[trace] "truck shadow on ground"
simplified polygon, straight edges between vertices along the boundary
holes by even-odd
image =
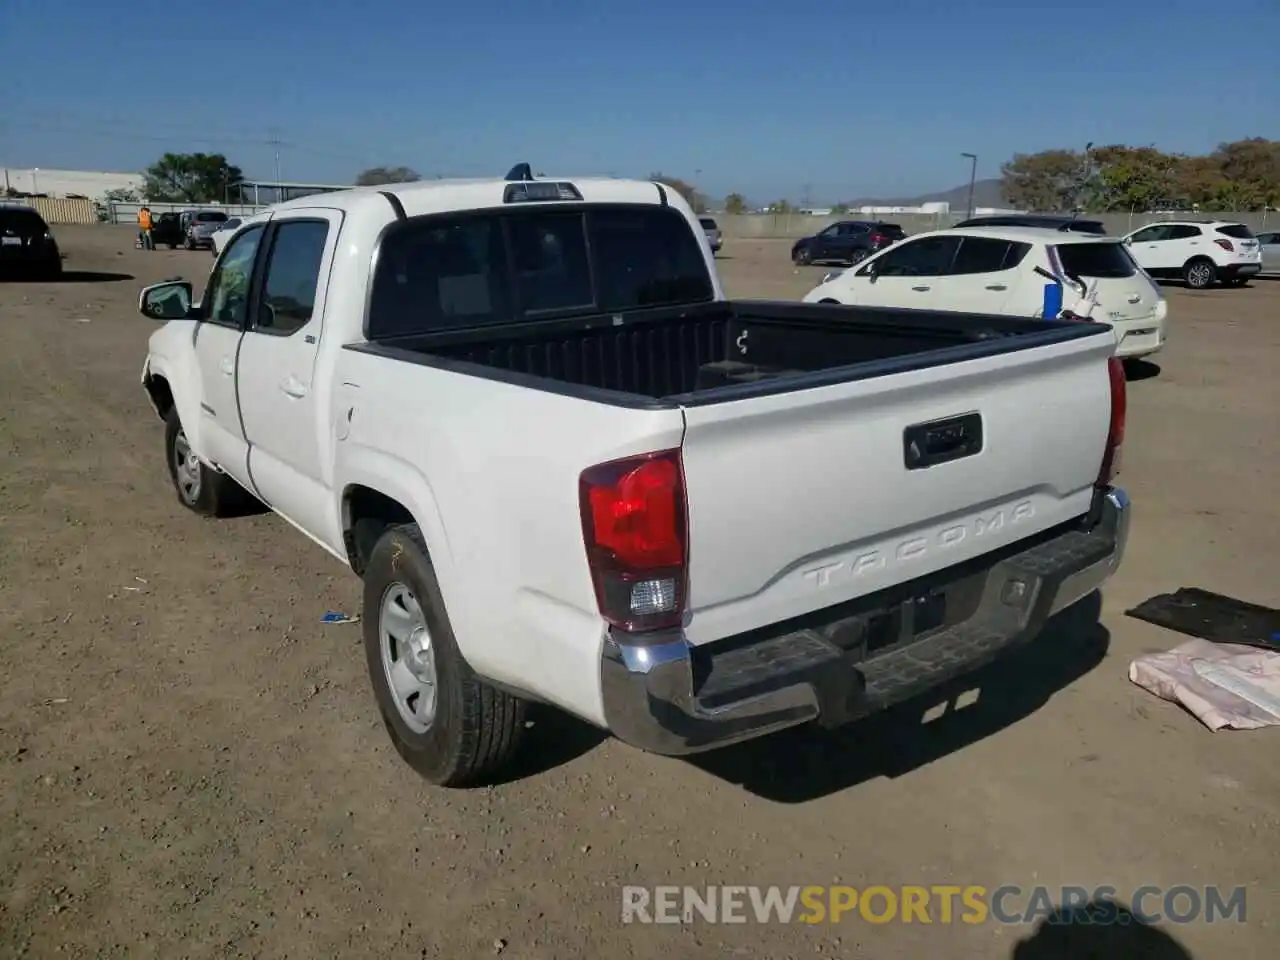
[[[897,778],[989,736],[1033,714],[1055,694],[1099,665],[1108,653],[1111,635],[1099,621],[1102,597],[1097,591],[1052,619],[1037,638],[971,674],[844,728],[828,732],[813,724],[789,729],[771,736],[688,758],[689,762],[723,780],[740,785],[760,797],[782,803],[804,803],[879,777]],[[960,706],[957,698],[976,690],[977,701]],[[930,720],[943,704],[947,712]]]
[[[526,720],[528,726],[522,746],[510,765],[501,772],[500,776],[490,782],[495,786],[515,782],[541,774],[571,762],[595,749],[609,736],[607,732],[551,707],[536,703],[530,703]]]
[[[1032,934],[1016,943],[1010,955],[1010,960],[1194,960],[1193,954],[1168,933],[1145,922],[1124,905],[1090,903],[1080,906],[1060,907],[1038,925]]]
[[[1123,363],[1127,382],[1137,382],[1158,377],[1163,369],[1154,362],[1141,359],[1127,359]]]

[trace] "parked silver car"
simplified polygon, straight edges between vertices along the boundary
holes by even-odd
[[[713,252],[714,253],[720,251],[722,244],[722,236],[721,231],[716,221],[710,217],[705,216],[698,218]]]
[[[187,250],[204,249],[212,246],[211,236],[213,232],[221,228],[229,218],[226,212],[218,210],[189,210],[183,212],[180,219],[184,238],[184,245]]]
[[[1258,233],[1257,238],[1261,248],[1262,262],[1262,270],[1266,273],[1280,273],[1280,231]]]

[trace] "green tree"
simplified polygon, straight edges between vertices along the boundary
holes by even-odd
[[[184,154],[165,153],[159,160],[148,167],[144,173],[146,199],[156,202],[190,203],[223,202],[228,187],[244,178],[240,168],[229,163],[225,155],[200,153]]]
[[[356,178],[356,186],[367,186],[421,181],[421,176],[415,171],[407,166],[387,167],[380,166],[364,170]]]
[[[693,185],[680,178],[668,176],[660,172],[650,173],[649,179],[662,184],[678,192],[696,213],[704,213],[708,209],[706,198],[699,193]]]
[[[848,213],[850,208],[848,203],[836,203],[831,209],[832,214],[843,215]]]
[[[1002,191],[1005,201],[1017,207],[1035,211],[1062,211],[1072,209],[1086,173],[1084,156],[1076,151],[1056,149],[1034,154],[1017,154],[1002,166]]]
[[[735,192],[726,196],[724,203],[725,212],[732,215],[738,215],[745,214],[748,210],[748,206],[746,200],[742,194]]]

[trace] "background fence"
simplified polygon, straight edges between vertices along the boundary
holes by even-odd
[[[844,220],[879,220],[899,224],[908,235],[947,228],[967,218],[963,211],[946,214],[868,214],[852,213],[819,217],[796,214],[751,214],[741,215],[713,214],[726,239],[794,239],[814,234],[830,224]],[[1148,223],[1172,219],[1223,219],[1246,223],[1255,233],[1267,230],[1280,230],[1280,214],[1274,211],[1245,213],[1196,211],[1185,212],[1081,214],[1082,218],[1101,221],[1110,235],[1123,235]]]
[[[179,212],[187,210],[217,210],[226,212],[228,216],[237,217],[250,216],[266,207],[242,204],[193,204],[146,202],[154,217],[167,212]],[[119,224],[133,224],[137,222],[137,213],[144,204],[136,202],[110,202],[107,221]]]
[[[32,207],[37,210],[45,221],[50,224],[91,224],[99,221],[99,217],[95,204],[92,200],[80,198],[68,198],[27,197],[16,199],[10,202]]]

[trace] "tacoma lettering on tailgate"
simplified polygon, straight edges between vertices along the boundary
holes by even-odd
[[[890,548],[865,550],[803,571],[802,578],[814,588],[824,588],[841,579],[852,580],[871,572],[885,568],[891,559],[896,563],[911,562],[957,546],[973,538],[981,537],[1004,527],[1026,521],[1035,515],[1035,509],[1030,501],[1021,501],[1011,506],[975,516],[959,523],[951,524],[924,536],[913,536]]]

